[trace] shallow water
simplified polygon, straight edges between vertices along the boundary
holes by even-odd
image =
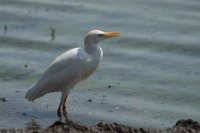
[[[85,35],[90,29],[99,29],[107,31],[120,31],[122,36],[101,42],[101,46],[104,52],[104,58],[95,74],[89,79],[79,84],[70,93],[68,103],[68,112],[71,119],[79,121],[84,124],[93,125],[100,121],[113,122],[117,122],[125,124],[146,127],[153,127],[164,128],[172,126],[177,120],[191,118],[200,122],[200,81],[200,63],[199,59],[200,55],[200,2],[196,0],[121,0],[97,1],[87,0],[83,2],[79,0],[72,1],[62,0],[58,1],[50,0],[0,0],[0,7],[0,97],[5,97],[8,102],[0,102],[0,128],[7,128],[14,127],[21,128],[25,127],[33,120],[42,127],[46,127],[58,119],[56,115],[56,111],[60,98],[60,93],[48,94],[32,103],[27,101],[24,97],[28,87],[37,80],[47,66],[54,58],[70,48],[81,46]],[[55,29],[55,36],[52,34]],[[92,102],[87,101],[92,98]]]

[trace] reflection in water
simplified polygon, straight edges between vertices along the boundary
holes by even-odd
[[[32,120],[26,124],[26,129],[32,131],[36,131],[37,129],[37,131],[42,129],[41,126],[42,125],[37,124],[37,123],[34,119],[30,119]]]
[[[55,32],[56,34],[56,32],[55,28],[51,27],[51,41],[54,41],[56,37]]]

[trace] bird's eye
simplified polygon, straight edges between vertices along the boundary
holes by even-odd
[[[104,37],[104,34],[99,34],[96,36],[100,37]]]

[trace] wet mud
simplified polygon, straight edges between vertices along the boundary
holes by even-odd
[[[45,129],[41,128],[39,128],[36,126],[38,125],[33,122],[33,127],[28,126],[26,129],[0,129],[0,133],[43,133],[41,132],[48,133],[94,133],[140,133],[199,133],[200,131],[200,124],[197,122],[191,119],[187,119],[189,120],[179,120],[173,127],[166,129],[159,129],[141,128],[128,126],[117,123],[114,123],[110,124],[101,122],[94,126],[86,126],[78,122],[73,122],[75,121],[68,120],[64,123],[59,121],[54,122],[53,124]]]

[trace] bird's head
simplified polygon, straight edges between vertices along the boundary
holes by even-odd
[[[85,38],[85,42],[84,40],[85,45],[89,45],[93,44],[91,45],[97,44],[101,41],[112,37],[118,36],[121,34],[118,32],[106,32],[98,30],[90,30],[92,31],[88,32],[87,36]]]

